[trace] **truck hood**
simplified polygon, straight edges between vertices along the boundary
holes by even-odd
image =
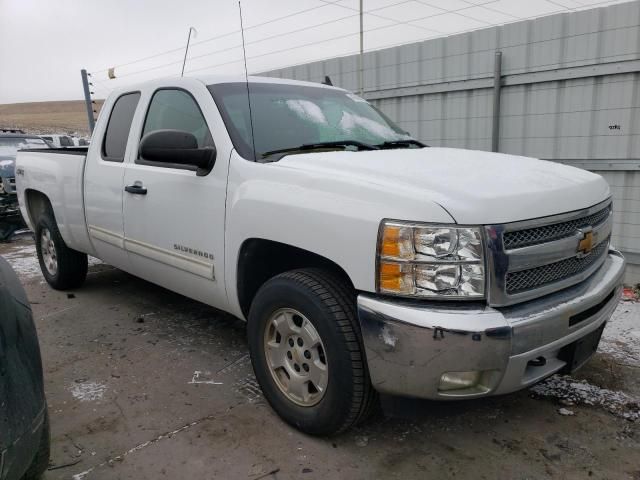
[[[451,148],[424,148],[353,152],[341,151],[288,155],[276,163],[281,167],[304,170],[309,173],[352,181],[355,186],[364,182],[375,187],[383,196],[385,192],[414,191],[417,197],[427,197],[441,206],[460,224],[481,224],[504,223],[552,215],[580,209],[599,203],[610,196],[608,183],[600,176],[584,170],[552,162],[519,156]],[[410,218],[417,221],[430,219]]]

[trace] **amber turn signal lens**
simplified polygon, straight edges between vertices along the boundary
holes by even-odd
[[[379,268],[379,280],[378,287],[381,292],[390,293],[397,293],[402,294],[413,293],[414,289],[414,284],[413,265],[388,262],[381,262]]]
[[[401,284],[401,269],[399,264],[383,263],[380,266],[379,278],[380,280],[380,288],[389,291],[399,291]]]
[[[386,257],[400,257],[400,227],[391,226],[387,226],[384,228],[381,249],[382,255]]]

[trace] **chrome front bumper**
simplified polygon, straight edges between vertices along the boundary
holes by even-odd
[[[602,327],[611,316],[617,305],[621,294],[625,260],[619,252],[610,250],[605,262],[591,277],[579,284],[544,297],[508,307],[494,308],[478,303],[434,303],[401,301],[362,294],[357,297],[358,312],[373,387],[383,393],[432,399],[470,398],[512,392],[532,384],[566,367],[561,350]],[[480,379],[474,386],[457,389],[446,389],[441,383],[442,375],[453,372],[480,372]]]

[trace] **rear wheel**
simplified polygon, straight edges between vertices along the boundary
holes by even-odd
[[[86,278],[88,267],[87,255],[67,247],[61,236],[56,222],[51,213],[46,213],[38,219],[35,235],[37,252],[41,270],[45,279],[53,288],[61,290],[75,288],[81,285]]]
[[[318,269],[307,269],[288,272],[277,276],[265,283],[258,292],[251,306],[248,328],[249,343],[254,371],[266,398],[277,413],[287,422],[307,433],[319,435],[337,434],[362,420],[375,404],[376,394],[370,383],[355,310],[355,292],[347,282],[328,272]]]

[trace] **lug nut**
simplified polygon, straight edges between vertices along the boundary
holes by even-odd
[[[295,365],[294,363],[294,368],[296,372],[300,372],[300,366],[296,363]]]
[[[298,338],[297,342],[298,346],[302,347],[304,342],[303,342],[302,338],[298,337]]]
[[[304,368],[305,372],[308,372],[309,371],[309,367],[308,364],[304,363],[303,366],[303,370]]]
[[[304,355],[304,356],[306,359],[310,359],[311,358],[311,354],[309,350],[305,350]]]
[[[287,353],[287,357],[290,361],[292,359],[292,355],[291,351],[288,351]]]
[[[294,340],[291,338],[290,337],[288,342],[291,347],[295,346],[294,345]]]

